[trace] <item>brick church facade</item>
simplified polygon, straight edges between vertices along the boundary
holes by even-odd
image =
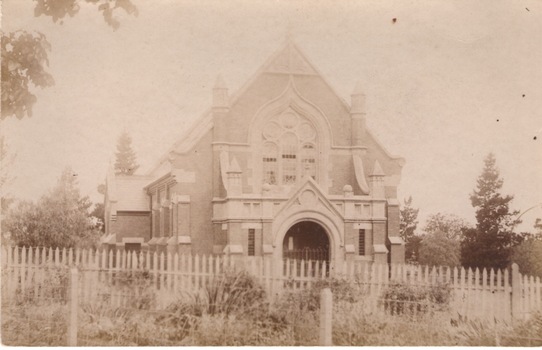
[[[227,254],[282,257],[295,257],[297,252],[317,252],[327,259],[342,261],[348,259],[381,262],[404,262],[404,243],[399,236],[399,209],[397,191],[404,159],[389,154],[366,127],[364,94],[358,85],[354,90],[349,104],[342,100],[294,43],[287,41],[236,94],[230,95],[224,82],[219,78],[212,91],[212,105],[159,161],[157,166],[146,175],[121,176],[109,171],[106,182],[105,215],[106,235],[102,240],[103,245],[124,249],[196,253],[201,254]]]

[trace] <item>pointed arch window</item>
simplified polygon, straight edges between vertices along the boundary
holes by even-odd
[[[303,169],[304,176],[305,175],[311,176],[316,181],[316,148],[314,144],[307,143],[302,146],[301,158],[301,162]]]
[[[277,145],[271,142],[267,142],[264,144],[263,155],[263,179],[264,183],[267,183],[271,185],[277,185],[278,168],[278,164],[277,160],[278,154],[278,149]]]
[[[317,147],[317,137],[316,132],[312,124],[289,108],[287,111],[273,118],[266,123],[262,131],[263,146],[262,159],[262,168],[263,172],[262,181],[271,185],[293,185],[305,175],[310,176],[317,181],[318,152]]]
[[[298,153],[298,141],[296,135],[292,133],[285,133],[281,138],[280,143],[281,147],[282,167],[282,184],[286,185],[295,184],[297,177],[297,165],[298,161],[297,157]]]

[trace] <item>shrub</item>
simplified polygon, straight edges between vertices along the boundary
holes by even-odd
[[[286,293],[279,302],[282,307],[290,311],[293,309],[305,311],[315,311],[319,309],[320,305],[320,294],[322,289],[329,288],[333,295],[334,302],[345,301],[351,303],[358,301],[363,295],[363,293],[353,285],[353,283],[346,279],[342,278],[328,277],[330,278],[321,279],[313,283],[311,288]],[[289,285],[293,282],[287,282],[287,288]]]
[[[412,313],[427,313],[430,308],[441,311],[446,310],[449,306],[452,294],[452,290],[448,284],[440,283],[436,285],[427,286],[423,286],[395,283],[388,286],[384,291],[382,297],[384,303],[385,309],[393,314],[402,314],[410,310]]]
[[[118,271],[112,277],[112,279],[107,282],[107,287],[112,289],[112,293],[125,294],[131,295],[129,307],[137,309],[148,309],[156,307],[156,294],[152,277],[149,271]]]
[[[236,314],[243,313],[252,312],[266,305],[266,298],[265,291],[247,272],[243,271],[239,272],[228,271],[223,274],[215,277],[205,286],[203,293],[190,294],[188,302],[184,295],[180,295],[178,301],[169,305],[167,309],[168,311],[177,313],[181,312],[190,314],[196,316],[222,314],[228,315],[232,313]]]

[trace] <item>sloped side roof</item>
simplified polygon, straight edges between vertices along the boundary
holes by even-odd
[[[262,74],[266,72],[281,73],[303,74],[319,76],[324,82],[339,99],[344,106],[349,110],[350,106],[336,91],[328,81],[315,66],[291,39],[288,39],[255,73],[235,94],[231,95],[229,102],[230,106],[234,105],[237,101],[256,80]],[[157,171],[160,167],[168,159],[170,152],[181,153],[185,153],[195,146],[196,144],[213,126],[211,109],[209,108],[196,119],[191,126],[179,139],[160,159],[148,173],[148,175],[154,175],[153,178],[157,177]],[[400,156],[393,155],[367,130],[376,143],[389,158],[397,160],[402,160]]]
[[[146,176],[123,176],[117,175],[115,179],[116,185],[117,202],[116,209],[118,211],[149,211],[149,199],[143,188],[150,180],[150,178]]]

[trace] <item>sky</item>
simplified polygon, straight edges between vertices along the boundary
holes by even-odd
[[[154,165],[156,161],[210,105],[212,86],[220,73],[233,94],[280,47],[288,33],[344,100],[348,101],[356,83],[361,82],[367,97],[367,125],[390,152],[406,158],[399,190],[399,200],[412,196],[413,206],[419,208],[420,229],[428,216],[437,212],[455,214],[474,224],[474,212],[469,199],[488,153],[494,152],[504,183],[502,193],[515,195],[511,207],[523,212],[537,205],[522,216],[521,230],[531,230],[536,218],[542,216],[542,3],[538,0],[422,1],[247,1],[132,0],[140,12],[136,18],[117,11],[121,26],[116,32],[106,25],[96,6],[85,4],[76,16],[55,24],[50,17],[35,17],[31,0],[3,0],[2,30],[7,32],[20,29],[41,31],[52,45],[49,70],[56,82],[53,87],[34,90],[38,99],[32,118],[9,118],[1,122],[0,128],[15,159],[9,170],[13,178],[5,191],[18,199],[37,199],[53,186],[65,167],[69,165],[78,176],[81,191],[95,201],[103,200],[95,188],[104,180],[109,163],[113,161],[117,138],[124,131],[130,132],[142,174]]]

